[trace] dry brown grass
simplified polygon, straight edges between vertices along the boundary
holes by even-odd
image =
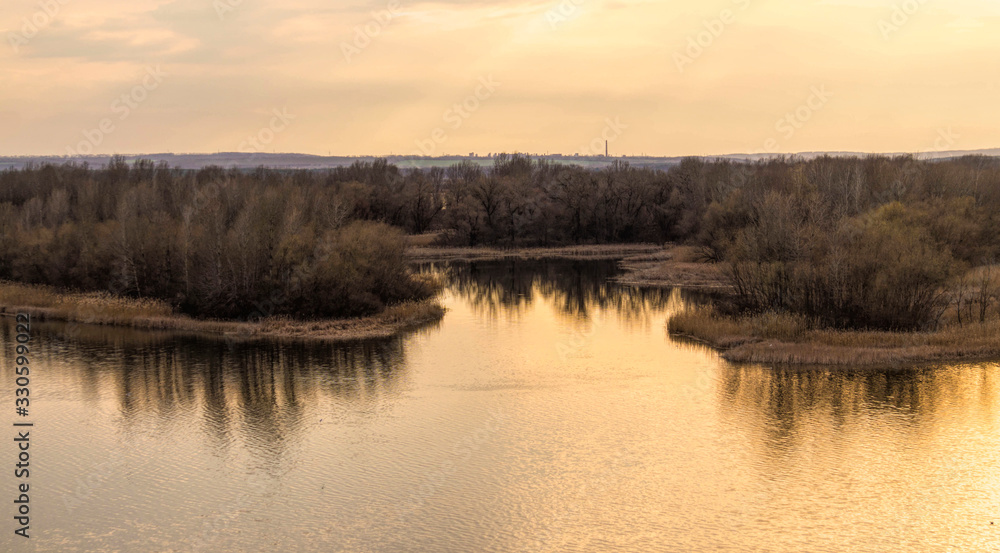
[[[419,247],[431,247],[441,239],[445,233],[438,231],[420,234],[408,235],[404,237],[407,246],[416,248]]]
[[[627,285],[651,287],[677,287],[700,290],[728,290],[732,287],[719,264],[700,262],[700,256],[695,248],[684,246],[670,246],[652,254],[631,256],[622,260],[621,266],[627,272],[616,278],[616,282]]]
[[[723,351],[722,356],[727,360],[738,362],[814,365],[889,365],[918,362],[996,358],[1000,356],[1000,319],[962,326],[950,326],[935,332],[844,331],[814,328],[806,318],[787,314],[767,314],[735,318],[720,315],[708,307],[679,312],[668,320],[668,329],[671,334],[695,338]]]
[[[65,294],[59,293],[48,287],[6,282],[0,282],[0,312],[30,312],[40,317],[63,320],[69,320],[99,324],[126,324],[130,321],[139,318],[171,317],[174,311],[166,303],[150,299],[133,299],[118,297],[105,293]]]
[[[242,337],[273,337],[318,340],[353,340],[391,337],[403,332],[441,319],[445,313],[445,309],[436,302],[424,301],[420,302],[409,302],[389,307],[380,314],[365,318],[309,321],[301,321],[285,318],[270,318],[258,323],[240,323],[249,327],[242,327],[230,333]]]
[[[40,320],[54,320],[97,325],[115,325],[148,330],[166,330],[187,333],[213,334],[239,338],[289,338],[337,341],[391,337],[399,333],[440,319],[444,315],[445,309],[433,301],[409,302],[389,307],[377,315],[363,318],[305,321],[281,317],[274,317],[252,322],[193,319],[173,312],[169,305],[155,300],[122,298],[103,293],[73,294],[60,293],[48,287],[5,282],[0,282],[0,314],[27,313]]]
[[[669,333],[683,335],[699,339],[721,349],[731,349],[752,342],[768,340],[797,341],[808,331],[808,322],[792,315],[771,313],[750,317],[739,318],[729,317],[718,314],[710,307],[685,310],[672,316],[668,322]]]
[[[689,246],[636,244],[589,245],[552,248],[514,248],[508,249],[480,247],[439,247],[417,246],[430,240],[430,235],[408,236],[411,246],[407,252],[408,259],[412,262],[474,261],[508,259],[620,260],[625,273],[615,278],[615,282],[626,285],[648,287],[680,287],[699,290],[726,291],[731,290],[731,285],[719,264],[702,262],[697,249]]]
[[[506,259],[512,258],[521,259],[550,259],[595,260],[622,259],[632,256],[657,254],[663,250],[663,246],[646,244],[618,244],[616,245],[589,245],[548,248],[511,248],[467,247],[411,247],[407,252],[407,258],[412,262],[474,261]]]

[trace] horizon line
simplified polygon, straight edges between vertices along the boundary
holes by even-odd
[[[533,153],[517,151],[501,151],[484,154],[473,152],[462,154],[423,155],[411,154],[317,154],[301,152],[251,152],[229,151],[203,152],[160,152],[88,154],[84,155],[48,154],[30,154],[0,155],[0,159],[53,158],[70,160],[77,159],[100,159],[118,156],[133,158],[140,158],[144,156],[214,156],[218,155],[255,156],[297,156],[319,158],[397,158],[408,159],[491,158],[501,155],[522,155],[530,157],[550,157],[596,159],[642,158],[651,159],[719,158],[734,157],[792,157],[810,155],[899,156],[911,155],[916,156],[958,154],[962,153],[993,152],[1000,156],[1000,146],[989,148],[941,150],[897,151],[827,150],[814,150],[794,152],[734,152],[722,154],[679,154],[673,155],[651,154],[636,154],[632,153],[616,155],[567,153]]]

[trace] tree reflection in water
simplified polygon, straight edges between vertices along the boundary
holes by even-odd
[[[537,301],[547,302],[555,306],[557,313],[566,319],[589,322],[596,311],[612,311],[623,321],[637,321],[645,319],[651,312],[664,309],[670,304],[673,290],[665,289],[627,287],[615,283],[610,280],[621,272],[616,261],[535,260],[507,259],[508,260],[452,263],[445,266],[425,265],[423,270],[436,270],[445,275],[450,289],[476,309],[478,313],[492,319],[503,317],[518,318]]]
[[[235,441],[244,440],[264,458],[276,460],[302,436],[308,425],[316,422],[303,420],[304,406],[334,402],[353,407],[396,395],[406,372],[403,338],[335,344],[305,341],[232,341],[216,338],[181,336],[167,332],[149,332],[118,328],[57,323],[37,323],[33,325],[36,341],[47,346],[38,353],[38,361],[47,364],[50,378],[57,379],[64,389],[80,390],[83,400],[99,410],[113,412],[124,434],[140,432],[165,432],[172,423],[191,413],[200,413],[203,430],[218,448],[226,448]],[[6,343],[12,339],[12,325],[0,325]]]

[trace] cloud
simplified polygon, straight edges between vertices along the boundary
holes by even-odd
[[[631,126],[615,146],[621,152],[674,154],[721,153],[770,136],[775,119],[799,104],[811,85],[824,83],[839,94],[796,138],[795,148],[905,151],[920,146],[940,125],[986,129],[1000,125],[1000,114],[991,108],[1000,71],[993,69],[1000,23],[1000,3],[977,0],[932,1],[890,42],[879,34],[877,22],[892,12],[893,0],[753,0],[745,11],[732,1],[573,0],[571,17],[554,27],[545,15],[566,6],[565,0],[401,1],[394,17],[347,64],[342,47],[389,7],[389,1],[220,0],[233,9],[220,16],[213,0],[138,0],[129,3],[73,0],[18,52],[0,47],[6,87],[0,88],[0,106],[18,116],[17,132],[0,132],[0,153],[57,153],[108,112],[110,103],[133,86],[148,65],[162,65],[170,77],[102,146],[107,152],[232,150],[260,124],[259,116],[281,106],[301,115],[274,146],[303,152],[363,154],[407,151],[441,121],[443,112],[466,96],[479,77],[490,74],[505,84],[445,144],[446,151],[573,150],[606,118],[619,116]],[[727,7],[739,15],[681,75],[671,57]],[[39,7],[28,1],[0,5],[0,22],[11,33]],[[963,148],[991,140],[986,130],[963,133]]]

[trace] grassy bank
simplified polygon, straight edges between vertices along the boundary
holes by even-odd
[[[97,325],[114,325],[147,330],[164,330],[245,338],[289,338],[337,341],[391,337],[403,331],[440,319],[444,314],[444,308],[434,301],[407,302],[388,307],[377,315],[361,318],[314,320],[295,320],[284,317],[272,317],[253,322],[196,319],[176,313],[164,302],[147,299],[140,300],[118,297],[103,293],[74,294],[57,292],[49,287],[0,282],[0,313],[11,315],[15,313],[28,313],[38,320],[54,320]]]
[[[544,247],[517,248],[413,246],[408,249],[406,255],[411,262],[482,261],[489,260],[522,259],[610,260],[627,258],[632,256],[656,254],[664,250],[662,246],[646,244],[611,244],[609,245],[588,245],[544,248]]]
[[[621,266],[625,273],[615,278],[616,282],[627,285],[647,287],[677,287],[696,290],[727,291],[731,289],[731,285],[719,264],[705,262],[694,247],[670,245],[655,252],[629,256],[622,259]]]
[[[434,241],[426,235],[408,237],[408,242],[411,246],[407,252],[407,258],[412,262],[481,261],[507,259],[618,260],[624,273],[614,278],[617,283],[631,286],[668,288],[673,287],[702,290],[730,290],[731,286],[718,264],[702,262],[694,248],[683,246],[638,245],[628,244],[590,245],[547,248],[513,248],[507,249],[483,247],[437,247],[426,245]]]
[[[821,365],[880,366],[919,362],[987,359],[1000,357],[1000,320],[995,319],[980,323],[953,324],[934,332],[841,331],[815,328],[806,318],[793,315],[772,313],[741,317],[730,317],[718,314],[709,307],[677,313],[668,322],[668,331],[673,335],[694,338],[722,351],[722,357],[733,362]]]

